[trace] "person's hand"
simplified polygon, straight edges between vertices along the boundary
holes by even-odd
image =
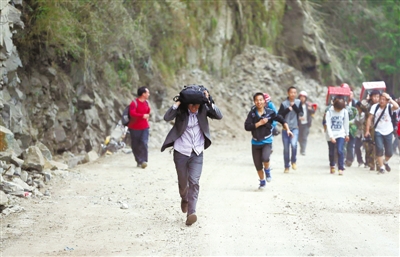
[[[335,138],[331,138],[331,141],[334,145],[336,142]]]
[[[143,120],[144,119],[148,120],[150,115],[148,114],[144,114],[143,116]]]
[[[365,131],[364,137],[366,138],[370,136],[370,134],[368,130],[366,133]]]
[[[382,95],[383,96],[388,100],[392,100],[391,99],[390,95],[385,92],[383,92]]]
[[[261,125],[265,125],[268,121],[268,119],[266,118],[262,118],[264,119],[260,119],[259,124]]]
[[[209,92],[206,90],[204,90],[204,93],[207,99],[209,99]]]
[[[289,130],[286,131],[289,137],[293,137],[295,135]]]
[[[346,136],[345,138],[345,142],[349,142],[350,138],[349,140],[349,136]]]
[[[177,107],[182,103],[180,101],[176,101],[175,104]]]

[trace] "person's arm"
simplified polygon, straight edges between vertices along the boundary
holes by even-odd
[[[302,104],[300,103],[298,107],[295,103],[292,105],[292,109],[296,112],[296,114],[301,117],[304,115],[303,110]]]
[[[167,111],[164,116],[164,120],[166,121],[170,121],[174,119],[175,119],[175,116],[176,118],[178,112],[178,108],[180,104],[179,100],[178,102],[175,102]]]
[[[349,118],[349,114],[347,110],[345,110],[344,113],[344,122],[345,138],[346,142],[350,141],[349,140],[349,124],[350,126]]]
[[[275,121],[277,121],[283,125],[283,127],[286,131],[289,136],[293,136],[293,134],[290,130],[288,125],[284,118],[280,115],[279,114],[275,116],[272,119]]]
[[[223,116],[222,113],[218,107],[213,103],[211,104],[206,104],[207,112],[207,116],[213,119],[221,120]]]
[[[223,116],[220,110],[219,109],[210,98],[211,98],[209,93],[206,89],[204,92],[204,93],[208,101],[205,105],[205,107],[207,110],[207,116],[213,119],[221,120]]]
[[[334,139],[333,137],[333,133],[331,127],[332,123],[331,125],[331,112],[332,111],[328,110],[325,115],[326,125],[326,130],[328,134],[329,139]]]
[[[263,125],[267,124],[268,123],[268,119],[267,118],[263,118],[258,121],[259,122],[253,123],[253,119],[252,115],[253,113],[254,112],[250,111],[246,119],[244,126],[246,131],[252,131]]]
[[[374,115],[370,113],[367,119],[366,125],[365,128],[365,134],[364,136],[366,137],[370,136],[370,126],[371,126]]]
[[[244,124],[244,127],[246,131],[252,131],[256,129],[257,128],[255,123],[253,123],[252,115],[252,111],[251,110],[248,114]]]
[[[395,110],[397,110],[399,107],[398,103],[390,97],[390,95],[384,92],[383,94],[382,92],[383,97],[384,95],[388,101],[388,103],[392,105],[392,111]]]
[[[285,117],[290,111],[290,109],[289,108],[285,108],[283,104],[283,102],[280,106],[278,113],[280,115],[283,117]]]

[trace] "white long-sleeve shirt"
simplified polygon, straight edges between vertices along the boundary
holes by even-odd
[[[328,142],[329,140],[330,142],[331,138],[344,138],[349,135],[349,116],[347,111],[344,107],[340,112],[335,111],[333,106],[332,106],[327,110],[326,115],[326,127],[327,125],[326,136]]]

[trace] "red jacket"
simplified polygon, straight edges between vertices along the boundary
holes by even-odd
[[[130,107],[130,113],[129,111],[130,117],[130,122],[128,123],[128,127],[129,129],[138,130],[143,130],[149,128],[149,124],[148,119],[143,118],[144,114],[150,114],[150,107],[147,101],[141,102],[137,97],[135,100],[131,102]]]

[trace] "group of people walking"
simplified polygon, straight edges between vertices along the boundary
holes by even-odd
[[[392,112],[396,112],[396,117],[400,120],[399,104],[387,94],[376,91],[372,91],[366,100],[361,102],[354,101],[352,94],[346,102],[344,97],[336,97],[326,110],[324,120],[324,125],[328,144],[330,173],[335,174],[337,161],[339,175],[343,175],[346,166],[351,166],[355,154],[360,167],[365,163],[372,164],[370,169],[375,169],[375,164],[380,173],[391,170],[388,162],[393,153],[393,135],[394,127],[391,121]],[[272,181],[270,161],[274,136],[278,134],[276,128],[276,122],[282,123],[283,128],[281,133],[283,145],[284,173],[297,169],[297,142],[300,146],[300,154],[306,155],[307,140],[315,111],[312,104],[307,100],[308,96],[306,92],[302,90],[298,95],[296,87],[289,87],[287,91],[287,97],[280,105],[278,110],[273,103],[269,95],[260,91],[253,95],[254,104],[251,108],[244,123],[244,129],[251,132],[251,141],[253,162],[259,178],[259,189],[265,189],[266,183]],[[204,93],[207,101],[200,103],[182,103],[177,99],[164,115],[164,121],[175,121],[162,146],[161,151],[173,146],[173,159],[177,173],[179,192],[181,199],[181,211],[186,214],[186,225],[191,225],[197,221],[196,208],[199,192],[199,182],[202,171],[203,161],[203,151],[211,145],[211,139],[208,118],[220,120],[223,116],[220,110],[211,99],[209,93],[206,89]],[[146,168],[148,160],[147,147],[149,126],[148,122],[150,110],[147,100],[150,95],[148,88],[143,87],[138,89],[138,98],[131,103],[130,113],[131,119],[128,125],[131,137],[133,155],[139,167]],[[361,146],[364,146],[366,162],[362,159]],[[347,152],[345,157],[345,148]]]

